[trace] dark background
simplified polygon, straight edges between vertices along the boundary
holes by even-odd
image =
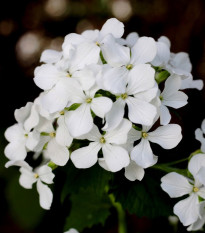
[[[78,1],[70,0],[2,0],[0,4],[0,96],[1,103],[0,136],[1,151],[0,160],[0,233],[15,232],[13,233],[42,232],[47,232],[48,227],[56,224],[60,225],[63,221],[63,210],[59,209],[57,197],[54,203],[53,212],[45,212],[40,209],[36,208],[34,204],[38,205],[37,194],[21,188],[18,183],[18,173],[16,169],[11,168],[7,170],[3,167],[6,161],[3,152],[6,142],[3,135],[6,128],[15,123],[14,114],[14,110],[23,106],[29,101],[33,101],[37,97],[41,90],[33,83],[33,72],[35,68],[39,63],[40,54],[44,49],[49,48],[60,50],[63,39],[67,34],[73,32],[80,33],[87,29],[100,29],[108,18],[115,17],[122,21],[125,25],[125,36],[132,31],[138,32],[140,36],[150,36],[157,40],[160,36],[165,35],[171,40],[171,51],[176,53],[183,51],[189,53],[193,68],[192,73],[195,79],[200,79],[205,80],[205,0],[97,0],[84,0]],[[181,157],[185,157],[195,150],[199,148],[200,144],[194,140],[194,130],[201,125],[201,121],[205,118],[205,90],[199,91],[193,89],[185,91],[189,97],[189,104],[179,111],[181,115],[179,122],[183,129],[183,140],[177,149],[172,151],[177,159],[179,153]],[[153,232],[157,224],[163,225],[162,222],[156,222],[150,221],[148,225],[143,219],[138,220],[138,232]],[[62,181],[56,179],[55,183]],[[56,223],[51,221],[56,219]]]

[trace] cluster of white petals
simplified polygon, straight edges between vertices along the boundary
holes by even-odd
[[[187,177],[182,175],[175,172],[171,172],[166,175],[161,179],[162,183],[161,186],[164,191],[168,193],[170,197],[174,198],[181,197],[185,195],[189,195],[186,198],[178,202],[174,207],[174,213],[177,215],[184,226],[189,226],[186,230],[191,231],[200,230],[205,222],[205,154],[200,153],[193,156],[190,160],[188,165],[188,169],[191,174],[191,177]]]
[[[9,143],[5,149],[5,155],[10,161],[7,166],[15,165],[20,166],[21,177],[20,184],[26,188],[31,188],[33,183],[37,182],[37,189],[40,195],[40,205],[48,210],[52,201],[52,194],[48,184],[52,184],[53,174],[51,168],[44,174],[50,162],[58,166],[65,166],[70,159],[77,168],[88,168],[97,163],[103,168],[114,173],[125,168],[125,177],[131,181],[142,180],[145,173],[144,169],[157,163],[157,157],[151,149],[151,144],[156,143],[165,149],[171,149],[177,146],[182,139],[181,128],[178,124],[170,124],[171,118],[170,107],[177,109],[187,104],[188,96],[180,90],[187,88],[194,88],[201,89],[203,85],[201,80],[194,81],[191,72],[191,64],[187,53],[170,53],[170,41],[164,36],[155,41],[152,37],[139,37],[136,33],[132,33],[123,40],[124,24],[112,17],[103,26],[101,30],[88,30],[79,35],[74,33],[67,35],[62,46],[62,51],[46,50],[42,53],[40,60],[43,64],[36,68],[34,74],[34,82],[43,91],[33,102],[29,102],[23,107],[15,111],[15,118],[17,123],[7,129],[4,135]],[[32,168],[25,162],[33,151],[33,158],[41,157],[42,161],[38,168]],[[163,91],[157,76],[164,72],[168,74]],[[75,147],[76,141],[79,146],[81,142],[86,142],[86,146]]]

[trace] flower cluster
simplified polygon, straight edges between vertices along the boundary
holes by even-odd
[[[205,119],[202,123],[201,129],[198,128],[195,132],[196,139],[201,142],[201,149],[192,155],[189,161],[188,166],[188,171],[187,175],[183,175],[176,172],[172,172],[162,177],[161,182],[161,186],[164,191],[168,193],[170,197],[174,198],[181,197],[185,195],[189,195],[186,198],[178,202],[174,207],[174,213],[177,215],[184,226],[190,226],[186,229],[189,231],[195,231],[201,229],[205,222],[205,152],[204,147],[205,143],[205,139],[203,136],[205,123]]]
[[[88,168],[97,163],[103,168],[111,172],[115,172],[125,169],[125,177],[131,181],[142,180],[146,168],[150,167],[157,163],[158,157],[153,152],[151,147],[152,143],[156,143],[165,149],[173,149],[182,140],[181,127],[177,124],[170,123],[172,117],[169,108],[177,109],[186,105],[188,97],[182,90],[189,88],[202,89],[203,84],[201,80],[193,80],[191,73],[191,65],[188,54],[182,52],[175,54],[170,52],[170,41],[164,35],[156,41],[150,37],[139,37],[137,33],[131,33],[124,39],[122,38],[124,31],[124,25],[115,18],[110,18],[100,30],[85,30],[81,35],[73,33],[67,35],[62,46],[62,51],[46,50],[42,53],[40,60],[43,64],[36,68],[34,74],[34,81],[37,86],[42,89],[42,93],[32,102],[27,103],[25,107],[15,110],[15,118],[17,123],[7,129],[4,135],[9,143],[5,149],[5,155],[10,160],[5,166],[20,166],[20,184],[29,190],[36,181],[38,192],[40,196],[40,205],[45,209],[49,209],[52,202],[52,193],[48,185],[52,183],[54,176],[52,167],[65,166],[70,158],[76,168]],[[38,167],[33,168],[27,163],[31,157],[34,159],[41,158],[41,162]]]

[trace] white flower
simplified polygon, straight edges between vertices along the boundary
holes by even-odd
[[[46,159],[51,161],[60,166],[63,166],[68,162],[69,158],[69,153],[70,155],[68,148],[72,142],[73,138],[70,136],[69,132],[65,123],[64,115],[63,115],[57,119],[57,129],[55,130],[52,124],[52,122],[45,119],[41,121],[41,125],[38,125],[37,129],[41,134],[40,142],[39,143],[34,149],[35,152],[39,152],[43,151],[43,154]]]
[[[128,152],[120,145],[125,144],[127,140],[127,134],[131,127],[131,122],[125,119],[124,119],[119,126],[115,129],[105,133],[103,135],[99,133],[98,127],[94,125],[92,130],[87,134],[80,137],[82,139],[87,139],[92,141],[88,146],[78,149],[71,153],[71,159],[74,164],[77,168],[87,168],[93,166],[97,162],[98,158],[98,153],[102,148],[103,157],[107,166],[110,171],[115,172],[119,171],[124,167],[128,166],[130,161]]]
[[[181,78],[177,75],[172,75],[166,80],[165,85],[165,87],[159,97],[161,101],[160,112],[160,124],[165,125],[166,125],[170,122],[171,118],[171,115],[167,106],[170,107],[177,109],[181,107],[186,105],[187,103],[188,96],[184,93],[180,91],[177,91],[180,89],[181,83]]]
[[[22,124],[18,123],[19,124],[13,124],[15,125],[9,127],[5,132],[5,137],[9,142],[9,143],[5,148],[4,152],[7,158],[9,158],[11,160],[23,160],[26,158],[27,154],[28,151],[32,151],[36,146],[39,143],[40,137],[39,133],[36,131],[29,132],[24,129]]]
[[[20,166],[20,170],[21,174],[20,177],[19,182],[21,186],[27,189],[32,189],[32,185],[37,182],[37,190],[39,194],[40,202],[40,206],[45,209],[50,209],[51,203],[52,205],[53,196],[52,192],[48,186],[43,183],[50,184],[54,183],[53,182],[54,174],[52,173],[52,169],[46,165],[41,166],[33,170],[25,161],[10,161],[5,165],[8,169],[8,167],[13,166]]]
[[[158,127],[157,129],[151,132],[149,132],[150,127],[143,126],[142,131],[132,130],[132,136],[130,135],[129,137],[133,142],[140,139],[142,140],[135,146],[131,152],[131,159],[135,161],[138,165],[144,168],[145,168],[149,167],[153,165],[157,162],[157,156],[154,155],[150,146],[150,142],[156,143],[158,144],[165,149],[171,149],[178,145],[182,138],[181,132],[181,128],[179,125],[175,124],[168,124],[170,125],[162,126]]]
[[[72,228],[67,231],[63,233],[79,233],[76,229]]]
[[[107,20],[100,31],[98,30],[87,30],[82,33],[82,35],[80,35],[73,33],[67,35],[62,46],[63,50],[63,54],[65,58],[69,58],[71,52],[73,48],[72,45],[76,46],[77,50],[75,55],[78,59],[78,57],[82,60],[87,62],[91,59],[90,65],[92,63],[96,63],[99,59],[100,50],[100,46],[104,44],[104,38],[106,38],[106,36],[111,35],[115,38],[119,38],[123,35],[124,31],[124,26],[121,22],[114,18],[110,18],[112,19]]]
[[[139,64],[134,68],[130,71],[128,77],[129,77],[127,85],[123,91],[124,92],[118,93],[119,97],[114,104],[110,112],[106,116],[106,124],[103,130],[109,130],[117,127],[121,121],[124,115],[125,107],[126,103],[128,106],[128,116],[129,120],[135,123],[147,125],[151,125],[155,116],[157,112],[155,106],[149,103],[156,95],[158,89],[155,87],[154,72],[150,65],[146,64]],[[110,85],[111,93],[113,87],[112,83],[111,81]]]
[[[69,131],[73,137],[77,137],[79,136],[87,133],[92,129],[93,125],[93,118],[91,114],[91,109],[99,118],[104,118],[105,114],[110,111],[110,110],[112,106],[112,100],[107,97],[99,97],[95,98],[95,94],[99,89],[100,88],[94,86],[94,87],[89,90],[85,91],[84,90],[79,88],[75,90],[71,99],[72,104],[73,103],[77,103],[81,104],[77,109],[73,111],[69,111],[65,116],[65,121],[67,125]]]
[[[200,208],[199,197],[205,198],[205,186],[204,188],[205,181],[204,177],[205,165],[205,154],[198,154],[191,158],[189,163],[188,168],[190,172],[193,176],[194,180],[192,180],[179,174],[175,172],[172,172],[166,175],[161,179],[162,183],[161,186],[164,191],[168,193],[170,197],[180,197],[189,194],[189,196],[183,200],[179,201],[174,207],[174,212],[179,218],[185,227],[186,226],[193,224],[199,220],[200,216]]]
[[[195,138],[199,141],[200,141],[201,144],[201,148],[200,148],[203,153],[205,153],[205,140],[204,136],[205,132],[205,118],[202,122],[201,127],[201,129],[199,128],[195,130]]]
[[[107,62],[112,68],[105,72],[103,76],[103,81],[105,89],[106,89],[116,94],[118,93],[125,92],[126,85],[129,78],[127,76],[130,70],[132,70],[135,66],[149,62],[155,57],[156,53],[156,43],[152,38],[144,37],[139,38],[136,43],[131,49],[127,47],[119,45],[120,44],[116,43],[112,36],[108,36],[110,37],[106,37],[106,43],[102,47],[102,52],[104,57]]]

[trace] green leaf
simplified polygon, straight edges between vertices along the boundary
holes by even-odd
[[[39,202],[39,196],[34,185],[32,190],[28,189],[25,189],[19,185],[19,181],[18,180],[19,178],[17,174],[10,182],[7,187],[6,191],[6,195],[10,210],[10,212],[12,215],[13,219],[25,229],[32,229],[39,224],[45,211],[40,207]]]
[[[92,189],[95,195],[104,195],[105,187],[109,186],[109,182],[112,178],[114,174],[103,169],[97,164],[94,166],[88,169],[79,169],[75,168],[73,164],[69,162],[68,166],[65,166],[66,178],[66,179],[62,192],[61,198],[62,202],[63,202],[66,196],[72,193],[77,193],[81,188],[88,189]]]
[[[65,231],[71,228],[74,228],[81,232],[81,231],[86,228],[90,228],[94,225],[99,224],[105,225],[104,224],[106,220],[110,214],[111,203],[106,193],[104,191],[104,195],[100,196],[99,196],[95,194],[95,190],[89,188],[87,189],[82,189],[76,194],[73,193],[70,198],[72,204],[70,214],[66,219],[65,228],[64,226]]]
[[[113,191],[117,202],[120,202],[124,209],[128,211],[130,214],[134,214],[139,217],[145,216],[149,218],[153,218],[157,217],[166,216],[173,214],[172,209],[173,206],[170,205],[170,199],[167,194],[163,192],[160,186],[160,179],[158,176],[157,178],[152,174],[146,174],[142,181],[129,182],[127,181],[122,182],[122,177],[117,181],[115,180],[116,185]]]

